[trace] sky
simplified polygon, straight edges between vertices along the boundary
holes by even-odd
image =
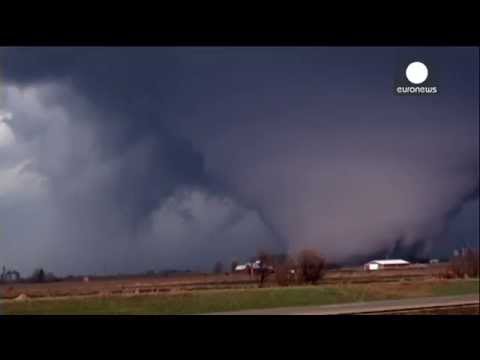
[[[400,247],[405,255],[442,256],[461,246],[478,246],[479,180],[479,48],[335,47],[25,47],[21,48],[0,48],[0,263],[27,275],[40,266],[59,275],[121,273],[168,269],[211,270],[217,261],[246,260],[260,250],[293,254],[305,248],[316,249],[332,263],[370,254],[393,254]],[[438,85],[439,94],[428,96],[399,96],[392,93],[397,75],[404,72],[403,65],[416,60],[424,62],[431,71],[429,80]]]

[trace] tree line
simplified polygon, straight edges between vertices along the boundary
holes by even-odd
[[[0,274],[0,283],[8,283],[25,282],[38,283],[58,281],[60,280],[53,273],[49,272],[47,273],[43,268],[39,268],[35,269],[29,277],[25,278],[22,277],[19,271],[11,269],[7,269],[4,265]]]

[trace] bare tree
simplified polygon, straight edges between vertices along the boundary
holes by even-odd
[[[453,257],[450,261],[450,269],[454,276],[459,277],[478,277],[479,273],[479,249],[466,248],[468,249],[463,249],[461,253]]]
[[[301,282],[315,284],[323,277],[326,264],[325,260],[314,250],[304,250],[299,254],[298,259],[298,266],[299,278]]]
[[[255,269],[258,275],[259,281],[259,287],[263,287],[264,284],[267,277],[271,274],[273,269],[272,264],[272,257],[265,251],[261,250],[260,252],[259,250],[257,257],[258,267]]]

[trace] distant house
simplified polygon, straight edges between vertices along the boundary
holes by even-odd
[[[258,260],[254,262],[248,262],[244,264],[240,264],[235,267],[234,270],[236,272],[248,272],[252,269],[254,273],[258,272],[261,268],[261,262],[262,261]],[[268,267],[263,267],[265,268],[272,272],[273,272],[273,267],[271,266],[266,266]]]
[[[400,259],[389,259],[385,260],[374,260],[369,262],[364,265],[364,270],[368,271],[372,271],[384,269],[401,268],[405,267],[411,264],[410,263],[410,262]]]
[[[250,265],[248,264],[239,264],[241,265],[237,265],[234,269],[234,271],[238,272],[247,271],[250,267]]]

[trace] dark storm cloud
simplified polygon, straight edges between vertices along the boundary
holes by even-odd
[[[215,259],[250,253],[265,244],[297,250],[305,246],[316,247],[334,259],[381,249],[392,250],[399,241],[416,247],[418,242],[434,248],[431,241],[442,242],[447,229],[447,219],[478,189],[478,53],[475,49],[341,48],[14,48],[1,51],[2,73],[8,85],[35,88],[47,84],[63,84],[69,91],[44,92],[41,104],[47,109],[60,105],[70,113],[64,129],[56,127],[55,141],[39,141],[36,117],[17,115],[11,126],[19,136],[37,142],[33,166],[55,192],[47,197],[58,212],[49,212],[50,222],[63,218],[62,223],[40,228],[55,228],[50,247],[44,249],[46,258],[63,246],[71,256],[78,252],[75,267],[68,259],[56,267],[84,272],[106,263],[111,271],[167,266],[209,266]],[[394,76],[400,63],[418,58],[435,65],[441,95],[434,97],[395,97],[392,92]],[[72,132],[85,135],[57,149],[55,145]],[[86,152],[84,143],[90,143],[91,152]]]
[[[202,158],[188,140],[178,138],[159,128],[152,132],[133,137],[127,143],[104,137],[102,120],[108,115],[110,121],[118,115],[115,111],[101,112],[68,84],[60,86],[61,82],[42,80],[33,85],[9,83],[4,87],[6,108],[12,113],[7,124],[2,119],[2,134],[14,134],[15,138],[0,149],[7,161],[0,162],[0,213],[2,221],[2,263],[28,272],[37,266],[45,266],[59,273],[71,272],[140,271],[150,268],[209,268],[213,262],[219,259],[229,260],[235,256],[245,257],[251,255],[252,241],[258,245],[270,241],[272,237],[254,212],[241,208],[234,201],[222,201],[223,195],[204,179]],[[174,206],[196,214],[188,227],[179,232],[178,227],[169,226],[163,219],[168,218],[174,225],[179,213]],[[165,211],[163,203],[174,204],[180,193],[182,201]],[[202,217],[210,218],[212,223],[201,221]],[[206,241],[213,248],[205,247]],[[107,135],[115,136],[114,130]]]

